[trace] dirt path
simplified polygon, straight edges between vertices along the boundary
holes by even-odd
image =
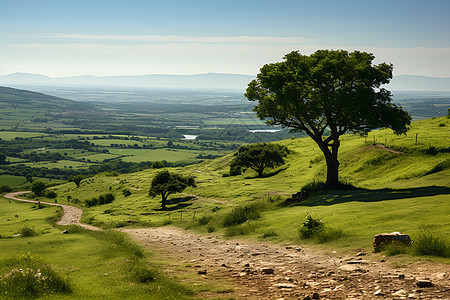
[[[57,206],[61,206],[63,209],[63,215],[61,219],[56,223],[59,225],[77,225],[87,229],[94,230],[101,230],[103,229],[87,224],[81,223],[80,221],[82,213],[81,209],[68,205],[56,204],[58,203],[44,202],[40,201],[41,204]],[[18,201],[34,203],[38,203],[38,201],[18,198],[16,196],[23,194],[31,193],[31,191],[22,191],[16,192],[6,194],[2,197],[13,200]]]
[[[234,297],[238,299],[306,299],[316,293],[322,299],[450,299],[450,270],[449,265],[427,263],[410,265],[394,269],[384,259],[378,260],[370,253],[356,253],[352,256],[342,257],[335,253],[328,255],[302,246],[284,245],[277,245],[246,240],[223,240],[216,236],[197,235],[178,228],[167,227],[132,229],[121,229],[150,250],[158,252],[158,256],[165,261],[163,265],[168,273],[195,284],[209,284],[216,288],[201,294],[202,297]],[[432,287],[418,287],[415,279],[429,279],[433,283]]]
[[[175,227],[158,227],[137,229],[118,229],[129,235],[149,250],[157,252],[165,272],[194,285],[205,285],[209,288],[197,295],[204,298],[219,297],[233,297],[237,299],[316,299],[367,299],[450,299],[450,264],[418,263],[392,268],[388,258],[379,259],[370,253],[355,253],[351,256],[343,257],[336,253],[325,253],[302,246],[292,245],[277,245],[247,240],[224,240],[216,236],[194,234]],[[65,214],[57,224],[66,225],[74,224],[93,230],[102,230],[90,225],[80,223],[82,210],[71,206],[45,202],[41,204],[62,206]],[[28,192],[8,193],[3,197],[14,200],[36,203],[38,202],[15,197]],[[431,283],[431,287],[419,287],[416,282],[420,279],[426,279],[423,284]]]

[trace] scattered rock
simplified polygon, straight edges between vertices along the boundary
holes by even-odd
[[[356,254],[357,257],[361,256],[365,256],[367,254],[363,252],[360,252]]]
[[[68,232],[68,230],[65,230],[60,233],[64,234],[67,234]]]
[[[398,277],[400,279],[405,279],[405,275],[403,274],[399,274]]]
[[[263,268],[262,270],[261,268],[261,273],[264,274],[272,274],[274,273],[274,269],[272,268]]]
[[[207,274],[207,270],[205,269],[201,269],[203,270],[198,270],[198,274],[201,275],[206,275]]]
[[[297,286],[297,285],[289,283],[276,283],[278,284],[274,284],[273,287],[276,287],[282,289],[287,289],[285,288],[289,289],[296,288]]]
[[[377,296],[384,296],[384,294],[381,289],[379,289],[375,291],[374,295]]]
[[[433,285],[431,281],[426,279],[416,279],[416,284],[417,286],[422,288],[425,287],[432,287]]]
[[[373,239],[373,243],[374,251],[376,252],[380,251],[382,245],[385,245],[394,242],[398,242],[406,245],[410,245],[411,243],[411,239],[409,235],[400,233],[401,232],[393,232],[391,233],[384,233],[375,235]]]
[[[311,297],[309,296],[307,296],[302,299],[304,300],[311,300]]]

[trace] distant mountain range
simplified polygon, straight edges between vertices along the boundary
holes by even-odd
[[[237,74],[208,73],[204,74],[186,75],[154,74],[149,75],[131,76],[104,76],[100,77],[87,75],[83,76],[67,77],[59,77],[53,78],[38,74],[16,73],[0,76],[0,85],[7,86],[66,86],[89,87],[119,87],[152,88],[177,89],[199,89],[244,90],[249,82],[254,78],[254,76]]]
[[[242,91],[246,89],[247,85],[256,76],[237,74],[209,73],[192,75],[181,75],[155,74],[135,76],[90,76],[90,75],[70,77],[59,77],[53,78],[38,74],[16,73],[0,76],[0,85],[15,87],[46,86],[67,86],[90,87],[119,87],[181,89],[187,89],[196,90],[200,89],[229,90],[237,90]],[[450,91],[450,78],[444,78],[410,75],[403,75],[399,76],[395,76],[387,88],[393,91]]]

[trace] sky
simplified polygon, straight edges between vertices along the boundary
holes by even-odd
[[[16,72],[41,74],[53,77],[87,75],[105,76],[110,75],[229,73],[256,75],[264,64],[282,60],[285,54],[295,51],[308,55],[319,49],[338,49],[367,51],[376,55],[375,63],[385,62],[394,64],[394,75],[420,75],[450,78],[450,0],[371,0],[238,0],[125,0],[0,0],[0,76]]]

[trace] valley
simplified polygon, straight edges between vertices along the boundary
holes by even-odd
[[[450,162],[448,141],[450,121],[449,117],[416,118],[406,135],[396,135],[387,129],[374,130],[366,136],[347,134],[342,137],[339,157],[341,181],[350,184],[348,189],[318,191],[303,201],[291,200],[292,195],[308,185],[325,181],[327,164],[316,144],[311,139],[287,132],[251,134],[249,130],[266,130],[270,128],[258,121],[249,107],[238,104],[227,106],[159,106],[159,112],[144,111],[144,104],[118,104],[87,102],[72,115],[47,106],[36,109],[36,114],[14,104],[2,115],[1,148],[4,155],[0,185],[16,192],[31,189],[33,182],[42,181],[47,185],[43,197],[30,194],[19,196],[37,203],[23,203],[7,198],[0,198],[0,249],[4,250],[2,272],[9,272],[7,260],[17,254],[44,256],[72,285],[72,294],[53,298],[99,298],[122,299],[124,295],[138,299],[189,299],[204,298],[227,299],[297,298],[313,297],[316,292],[321,299],[361,299],[384,298],[440,299],[450,298],[450,278],[448,273],[450,229]],[[268,170],[260,177],[252,169],[243,169],[242,174],[231,176],[230,166],[234,153],[242,143],[272,141],[289,149],[284,164]],[[372,239],[376,233],[402,231],[416,241],[431,235],[447,247],[440,255],[419,253],[415,245],[373,252]],[[152,179],[162,170],[194,177],[196,185],[169,196],[166,208],[161,208],[161,197],[148,197]],[[103,229],[94,231],[58,222],[62,215],[62,209],[46,203],[69,206],[82,212],[81,221],[89,228]],[[308,216],[321,220],[326,228],[325,235],[304,239],[298,232]],[[101,205],[87,205],[93,198],[98,199],[112,194],[112,201]],[[432,287],[419,287],[416,283],[420,278],[432,282]],[[21,237],[24,228],[36,233],[29,237]],[[244,214],[242,221],[228,222],[240,214]],[[184,135],[196,135],[196,139],[185,139]],[[79,185],[71,179],[81,175]],[[73,102],[60,102],[70,108]]]

